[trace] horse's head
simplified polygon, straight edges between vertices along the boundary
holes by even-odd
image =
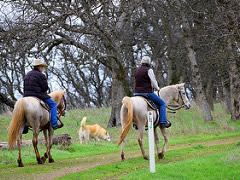
[[[59,112],[60,116],[65,116],[66,110],[66,100],[64,94],[63,94],[61,99],[60,100],[59,104],[57,106],[58,114]]]
[[[66,107],[66,100],[64,94],[66,93],[66,89],[62,90],[58,90],[53,92],[49,94],[53,100],[57,103],[57,107],[58,113],[60,116],[64,116],[65,115]]]
[[[191,105],[185,91],[184,84],[185,83],[182,83],[177,85],[178,90],[178,94],[177,103],[180,105],[185,107],[185,109],[189,109],[191,106]]]

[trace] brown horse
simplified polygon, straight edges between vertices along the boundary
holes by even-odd
[[[138,142],[144,159],[148,159],[148,158],[144,150],[143,143],[143,139],[145,127],[147,123],[147,112],[152,110],[148,105],[146,101],[141,97],[140,96],[137,96],[133,97],[124,97],[122,101],[123,105],[122,105],[120,114],[122,127],[122,133],[118,145],[122,144],[121,149],[121,161],[125,160],[124,154],[124,150],[125,138],[131,127],[133,122],[138,128],[139,134],[138,138]],[[173,85],[165,87],[160,90],[160,96],[165,102],[168,106],[170,102],[175,102],[181,107],[185,106],[185,110],[190,108],[190,103],[185,93],[184,83],[181,84]],[[159,151],[159,140],[156,126],[154,129],[155,145],[156,143],[157,154],[159,159],[163,158],[164,154],[166,151],[168,140],[166,129],[159,126],[159,127],[164,138],[164,143],[162,152]],[[155,120],[157,115],[155,111],[154,110],[153,113],[153,117]]]
[[[23,167],[21,156],[22,133],[24,125],[32,128],[33,132],[33,136],[32,141],[36,156],[38,164],[41,164],[45,162],[48,157],[50,163],[54,161],[51,155],[50,150],[51,149],[54,130],[50,124],[50,115],[48,110],[44,109],[37,98],[33,97],[25,97],[20,99],[16,102],[14,107],[12,119],[9,126],[8,134],[8,138],[9,148],[12,149],[15,144],[17,139],[18,151],[19,149],[18,166]],[[57,108],[60,116],[65,114],[66,104],[64,97],[66,90],[59,90],[49,94],[52,99],[57,103]],[[38,135],[42,129],[45,138],[47,150],[43,157],[41,159],[39,153],[37,146],[38,142]]]

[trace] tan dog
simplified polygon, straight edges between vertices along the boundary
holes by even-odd
[[[108,141],[112,141],[110,139],[109,133],[103,128],[99,125],[98,124],[92,125],[86,125],[86,123],[87,117],[83,117],[82,121],[81,122],[81,126],[79,130],[79,136],[80,144],[82,144],[84,138],[86,143],[88,143],[89,139],[89,137],[93,138],[95,142],[100,140],[98,139],[100,138]]]

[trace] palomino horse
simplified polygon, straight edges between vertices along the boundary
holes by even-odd
[[[21,156],[22,133],[24,124],[27,126],[32,128],[33,132],[33,136],[32,141],[38,163],[41,164],[45,162],[48,157],[49,159],[49,163],[54,162],[54,161],[50,153],[50,149],[51,149],[54,130],[50,124],[50,115],[48,111],[42,106],[37,98],[33,97],[25,97],[18,100],[15,104],[13,112],[12,120],[11,120],[8,132],[8,138],[9,148],[12,149],[17,139],[18,151],[19,149],[18,166],[23,167]],[[66,104],[64,96],[66,90],[59,90],[48,94],[57,104],[57,108],[60,116],[65,114]],[[47,150],[43,157],[41,159],[39,153],[37,146],[38,142],[38,135],[42,129],[45,138]]]
[[[124,97],[122,101],[123,105],[122,105],[120,114],[122,127],[122,133],[120,137],[120,140],[118,144],[119,146],[121,143],[121,161],[125,160],[124,153],[124,147],[126,136],[129,131],[132,124],[133,123],[137,126],[139,131],[138,142],[144,159],[148,159],[148,158],[144,150],[143,143],[143,139],[145,127],[147,123],[147,112],[151,110],[152,110],[148,105],[146,101],[141,97],[137,96],[133,97]],[[190,103],[185,93],[184,84],[184,83],[181,84],[173,85],[165,87],[160,89],[160,97],[165,101],[167,106],[170,102],[175,102],[181,107],[185,106],[185,110],[190,108]],[[163,158],[164,154],[166,151],[166,149],[168,141],[167,133],[165,128],[160,128],[162,134],[164,138],[164,143],[162,152],[159,151],[159,140],[157,132],[157,128],[155,126],[154,130],[155,144],[156,144],[157,154],[159,159]],[[155,111],[153,113],[153,118],[156,119],[157,115]]]

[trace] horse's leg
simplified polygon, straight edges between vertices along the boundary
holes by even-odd
[[[49,151],[49,143],[47,135],[47,130],[45,129],[44,128],[43,132],[45,140],[45,144],[47,148],[46,152],[42,158],[41,159],[43,163],[45,162],[48,157]]]
[[[18,139],[17,142],[19,152],[18,163],[18,167],[23,167],[24,166],[22,162],[21,156],[21,152],[22,138],[22,134],[20,134]]]
[[[48,131],[49,135],[48,133],[49,137],[48,135],[49,141],[48,140],[49,144],[49,154],[48,152],[49,159],[49,163],[53,163],[54,162],[54,158],[53,160],[52,156],[50,152],[52,146],[53,140],[53,134],[54,132],[52,128],[51,127]]]
[[[124,147],[125,143],[126,139],[125,141],[126,138],[124,138],[121,144],[121,161],[124,161],[125,160],[124,153]]]
[[[33,131],[33,137],[32,141],[36,156],[36,158],[38,162],[38,164],[42,164],[43,163],[40,157],[39,152],[37,147],[38,141],[38,139],[39,131],[35,129]]]
[[[168,142],[168,138],[166,130],[166,128],[160,128],[162,134],[164,138],[164,143],[163,147],[162,152],[158,154],[158,158],[161,159],[164,157],[164,154],[166,151],[167,146]]]
[[[139,135],[138,142],[141,149],[142,154],[144,159],[148,160],[148,158],[145,152],[143,145],[144,130],[144,127],[140,126],[139,127]]]
[[[126,122],[125,122],[127,118],[128,115],[127,110],[124,104],[121,108],[120,115],[122,127],[122,132],[123,132],[125,125],[126,127]],[[126,137],[125,137],[122,142],[121,145],[121,161],[124,161],[125,160],[124,151],[124,146],[126,141]]]
[[[160,154],[159,145],[159,139],[157,131],[157,128],[154,128],[154,136],[156,147],[158,157],[160,160],[159,156]]]

